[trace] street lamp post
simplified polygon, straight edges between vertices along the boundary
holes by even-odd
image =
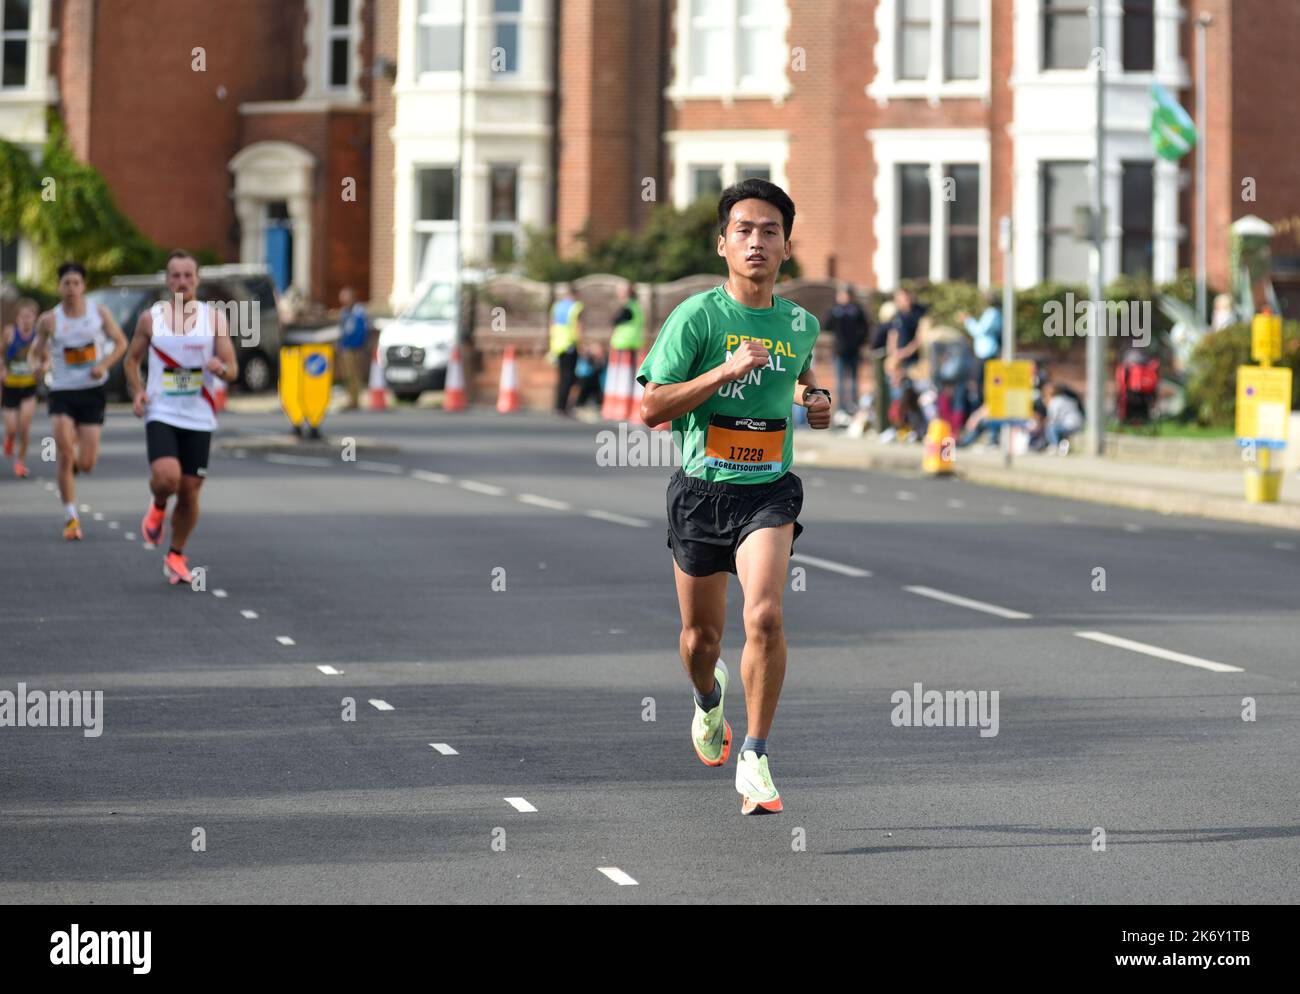
[[[1198,46],[1196,91],[1197,139],[1197,191],[1196,214],[1197,238],[1196,259],[1196,299],[1197,319],[1203,324],[1208,321],[1207,257],[1208,215],[1207,167],[1207,30],[1212,22],[1211,14],[1202,13],[1196,23]]]
[[[1105,354],[1103,311],[1103,276],[1106,227],[1104,197],[1105,173],[1105,64],[1103,0],[1095,0],[1090,9],[1092,28],[1092,59],[1095,75],[1095,157],[1092,181],[1092,238],[1093,244],[1090,288],[1092,303],[1087,342],[1087,425],[1090,453],[1103,456],[1105,447],[1104,434],[1105,421],[1103,377]]]

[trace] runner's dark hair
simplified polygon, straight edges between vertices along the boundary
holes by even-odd
[[[57,275],[60,280],[69,272],[75,272],[82,276],[83,280],[87,277],[87,271],[82,263],[74,261],[67,261],[58,267]]]
[[[768,181],[756,178],[750,178],[733,185],[722,192],[718,205],[718,215],[719,235],[725,237],[731,209],[740,201],[748,199],[758,199],[767,202],[778,209],[782,216],[784,237],[787,242],[791,237],[795,214],[795,207],[790,197],[778,186]]]
[[[188,259],[194,262],[197,271],[199,265],[197,259],[189,252],[183,249],[174,249],[168,256],[164,266],[164,271],[170,264],[170,262],[176,259]]]

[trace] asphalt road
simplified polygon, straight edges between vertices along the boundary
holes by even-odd
[[[790,665],[769,753],[786,811],[778,817],[742,818],[733,770],[702,767],[687,741],[692,699],[676,653],[678,618],[664,533],[665,467],[598,467],[599,426],[543,418],[408,411],[331,418],[329,433],[396,444],[397,453],[299,457],[216,450],[189,561],[205,568],[205,591],[169,587],[136,533],[147,499],[143,428],[128,414],[110,413],[99,469],[78,481],[86,540],[64,544],[51,464],[33,460],[33,480],[0,479],[0,690],[102,690],[103,735],[72,728],[0,728],[0,902],[1082,902],[1270,903],[1300,900],[1300,653],[1295,611],[1300,535],[974,487],[955,481],[804,468],[806,528],[785,606]],[[998,734],[971,727],[895,727],[892,694],[922,688],[998,692]],[[278,416],[225,415],[223,440],[280,430]],[[738,677],[743,634],[736,582],[723,652]],[[744,703],[737,679],[726,703],[737,740],[744,734]],[[1243,698],[1253,698],[1257,720],[1243,721]]]

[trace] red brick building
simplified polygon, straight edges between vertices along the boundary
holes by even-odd
[[[6,29],[28,14],[26,91],[34,105],[54,105],[62,116],[75,154],[101,169],[120,206],[149,237],[163,245],[213,251],[225,261],[269,263],[282,289],[291,284],[310,298],[333,303],[341,285],[368,285],[372,153],[370,52],[373,36],[373,0],[129,0],[6,0]],[[28,128],[24,140],[33,145],[43,138],[43,129]],[[17,92],[18,73],[5,74],[6,89]]]

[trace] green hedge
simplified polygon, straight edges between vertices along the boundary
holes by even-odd
[[[1202,425],[1231,426],[1235,421],[1237,367],[1254,363],[1250,356],[1251,334],[1249,325],[1242,324],[1207,334],[1197,346],[1193,354],[1191,364],[1193,371],[1187,386],[1188,405]],[[1282,360],[1276,364],[1293,369],[1293,386],[1292,409],[1300,405],[1300,322],[1288,321],[1283,324]]]

